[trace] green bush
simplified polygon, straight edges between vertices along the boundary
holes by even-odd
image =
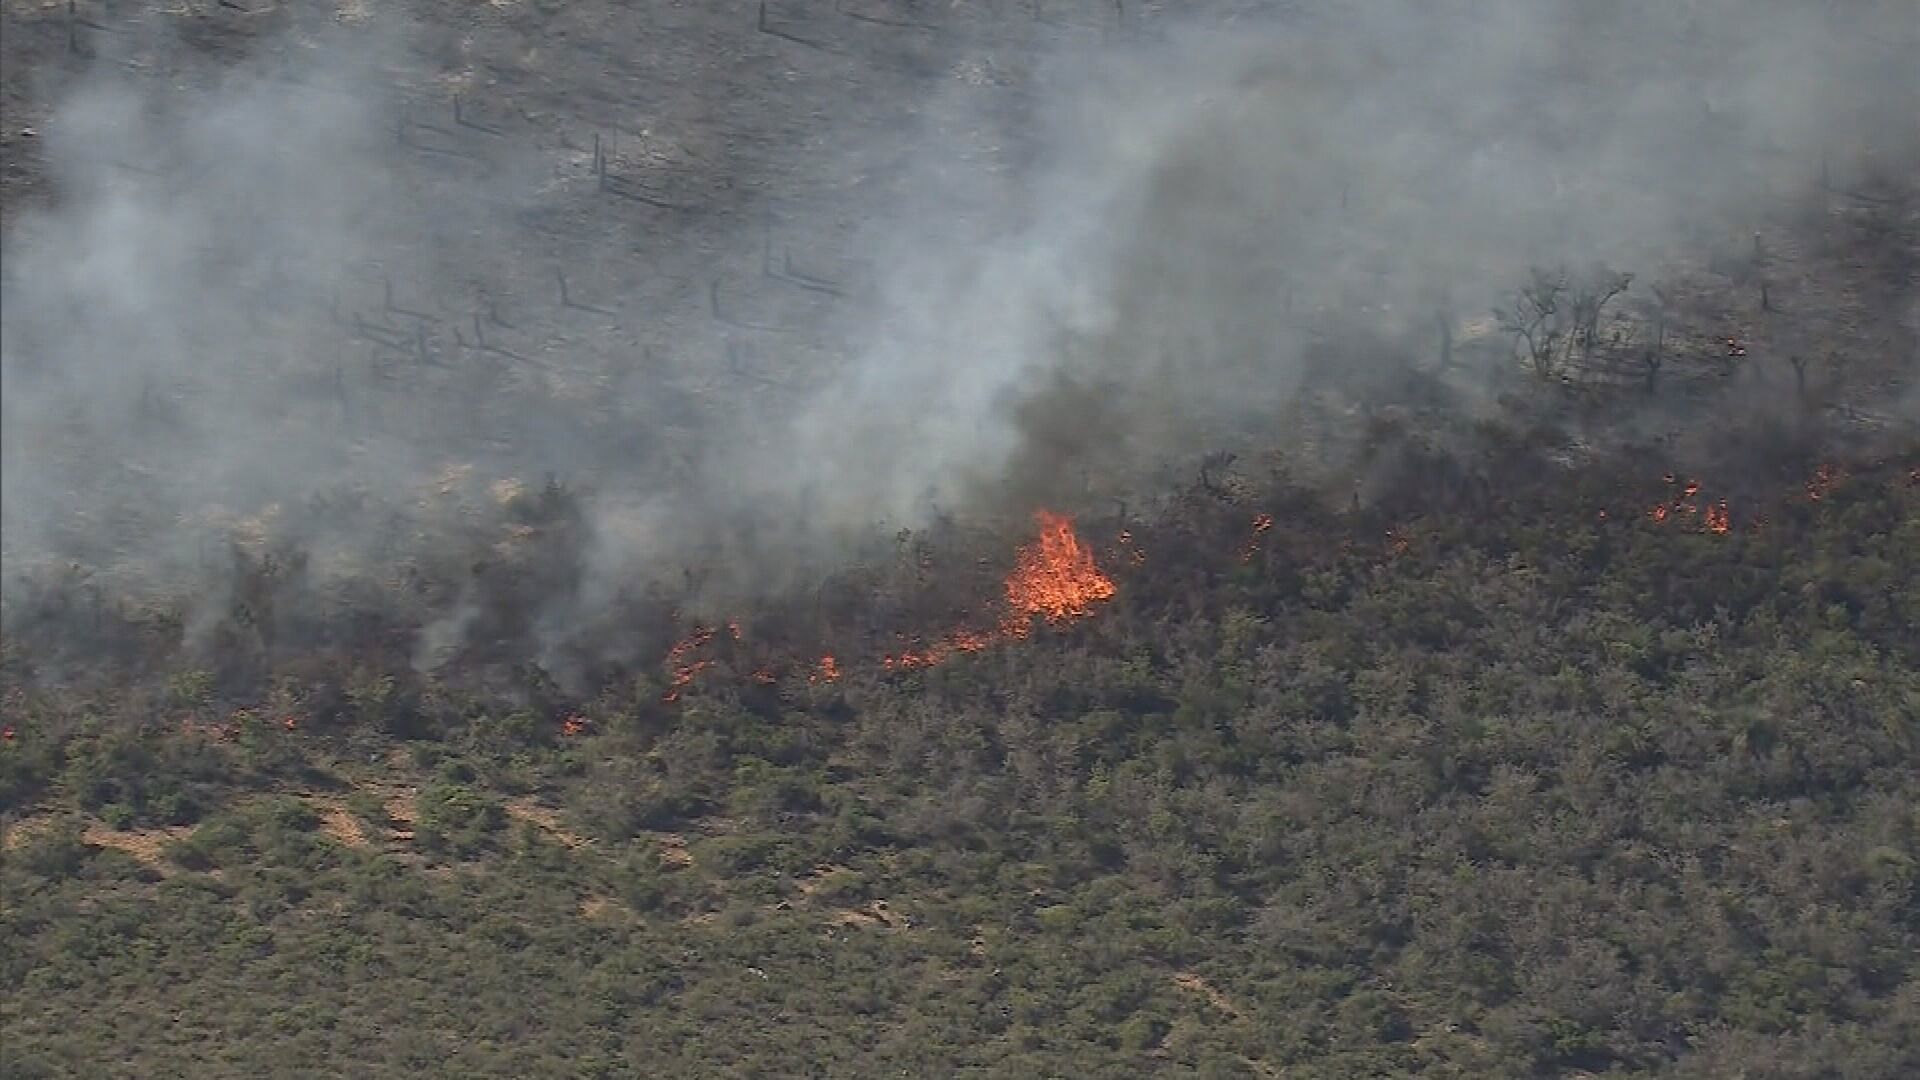
[[[423,789],[418,796],[418,838],[430,847],[462,855],[472,854],[485,848],[506,823],[505,811],[500,801],[470,786],[442,781]]]

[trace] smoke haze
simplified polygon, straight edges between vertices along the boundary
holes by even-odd
[[[1,312],[5,583],[11,621],[27,617],[32,576],[74,562],[99,590],[185,599],[201,634],[230,606],[234,560],[281,559],[280,634],[410,589],[430,613],[414,653],[429,668],[473,642],[533,634],[553,649],[622,650],[614,605],[696,566],[711,603],[798,582],[940,512],[995,513],[1127,492],[1222,445],[1308,439],[1300,414],[1415,379],[1442,408],[1488,410],[1518,366],[1484,318],[1539,266],[1604,264],[1650,283],[1743,250],[1764,223],[1803,212],[1821,185],[1861,187],[1920,163],[1920,23],[1909,0],[1829,6],[1743,0],[1612,4],[1371,0],[1330,5],[1200,4],[1178,17],[1087,3],[1064,29],[1012,6],[876,5],[919,26],[834,23],[774,4],[774,28],[830,49],[752,31],[752,12],[728,12],[741,55],[718,63],[700,15],[656,4],[594,24],[511,4],[476,15],[458,36],[386,12],[346,21],[292,18],[188,84],[139,75],[191,51],[174,32],[137,26],[87,69],[60,80],[39,141],[55,197],[9,216]],[[1881,294],[1851,286],[1830,347],[1912,353],[1920,278],[1909,260]],[[549,475],[582,494],[579,521],[539,508]],[[1435,322],[1462,351],[1442,363]]]

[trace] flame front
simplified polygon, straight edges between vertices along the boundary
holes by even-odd
[[[699,673],[711,665],[711,660],[690,660],[691,654],[708,644],[715,635],[711,628],[696,627],[691,635],[677,643],[669,651],[664,662],[669,672],[670,686],[662,700],[670,703],[679,699],[683,690],[692,683]]]
[[[1087,616],[1096,605],[1114,597],[1117,587],[1098,567],[1091,550],[1080,540],[1067,516],[1043,510],[1036,514],[1039,536],[1018,550],[1014,568],[1005,581],[1006,611],[1000,623],[991,630],[957,628],[925,647],[915,640],[911,648],[882,656],[881,665],[890,672],[935,666],[961,653],[979,652],[1001,642],[1028,637],[1035,616],[1056,624]],[[717,638],[715,629],[696,626],[689,636],[672,646],[663,662],[670,682],[663,700],[672,704],[714,661],[693,658]],[[838,682],[843,672],[834,655],[821,656],[807,674],[809,684]],[[760,667],[749,677],[765,685],[776,680],[772,667]],[[733,641],[743,641],[744,635],[737,619],[724,624]]]
[[[958,628],[927,647],[917,647],[883,655],[882,666],[891,672],[936,666],[959,654],[982,651],[1002,641],[1023,639],[1030,634],[1032,619],[1039,617],[1052,624],[1088,616],[1096,605],[1116,595],[1116,585],[1100,571],[1091,552],[1074,531],[1070,517],[1043,510],[1036,514],[1040,535],[1017,552],[1015,566],[1005,582],[1006,614],[997,628],[987,631]]]
[[[1025,634],[1027,620],[1036,615],[1056,623],[1086,616],[1094,605],[1115,596],[1115,584],[1098,570],[1090,549],[1080,542],[1068,517],[1043,510],[1035,515],[1041,531],[1037,540],[1019,551],[1014,569],[1005,584],[1009,613],[1006,629],[1017,636]]]
[[[1263,535],[1273,527],[1274,519],[1270,513],[1260,513],[1252,520],[1252,532],[1241,551],[1240,558],[1243,563],[1250,563],[1257,553]]]

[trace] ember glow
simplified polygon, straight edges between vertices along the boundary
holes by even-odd
[[[711,628],[696,627],[690,635],[674,645],[669,651],[664,661],[670,680],[669,689],[662,699],[667,702],[677,701],[685,688],[693,682],[700,672],[711,666],[712,660],[693,660],[692,655],[710,642],[715,635]]]
[[[1015,624],[1011,619],[996,632],[981,632],[964,629],[955,630],[939,641],[924,648],[915,648],[882,656],[882,666],[888,670],[907,670],[934,666],[947,660],[958,654],[981,651],[1004,639],[1025,636],[1025,624]]]
[[[1809,500],[1815,502],[1821,501],[1838,483],[1845,476],[1837,466],[1830,464],[1820,464],[1813,474],[1804,487]]]
[[[1241,555],[1241,562],[1251,562],[1256,553],[1263,534],[1271,529],[1274,523],[1273,515],[1266,513],[1261,513],[1252,520],[1252,534],[1243,549]]]
[[[1725,535],[1731,531],[1731,514],[1728,502],[1724,499],[1704,504],[1697,500],[1703,486],[1696,480],[1682,480],[1669,472],[1663,477],[1669,487],[1677,488],[1672,497],[1653,506],[1646,511],[1646,517],[1657,524],[1680,520],[1699,521],[1701,531],[1717,535]]]

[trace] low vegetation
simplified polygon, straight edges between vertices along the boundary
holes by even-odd
[[[834,626],[837,664],[792,649],[771,672],[753,634],[710,634],[693,677],[643,671],[595,696],[571,699],[533,669],[419,675],[401,650],[282,665],[248,684],[192,668],[59,687],[36,676],[30,648],[10,641],[0,802],[7,811],[0,987],[6,1075],[262,1076],[547,1075],[1455,1076],[1890,1077],[1911,1071],[1920,1047],[1920,459],[1807,466],[1718,516],[1716,490],[1629,464],[1528,481],[1494,471],[1490,496],[1386,493],[1373,506],[1333,509],[1282,475],[1214,474],[1149,514],[1079,526],[1116,589],[1085,615],[923,665],[884,662],[879,625]],[[963,566],[983,556],[927,540],[913,566]]]

